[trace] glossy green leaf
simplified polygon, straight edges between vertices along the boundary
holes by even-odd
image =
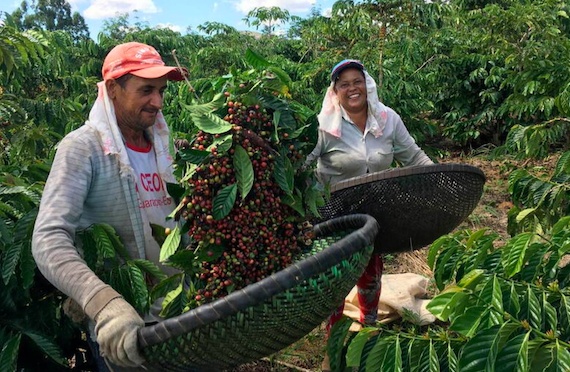
[[[294,169],[288,157],[284,155],[277,157],[273,174],[274,179],[280,187],[286,194],[291,195],[294,189]]]
[[[447,363],[449,372],[455,372],[459,371],[458,363],[458,359],[457,355],[452,347],[451,342],[447,342]]]
[[[207,133],[212,134],[220,134],[228,132],[232,128],[232,124],[222,119],[218,116],[212,113],[191,113],[192,119],[197,128]]]
[[[383,370],[383,367],[390,368],[389,364],[385,363],[386,358],[389,353],[392,340],[391,338],[379,338],[368,355],[366,362],[365,368],[366,372],[369,372]]]
[[[177,287],[166,294],[162,303],[162,309],[159,315],[166,318],[172,313],[179,314],[184,307],[183,302],[184,294],[182,282],[177,286]]]
[[[490,310],[487,306],[474,306],[466,308],[465,312],[453,320],[449,328],[454,331],[458,332],[466,337],[471,337],[477,332],[482,319]]]
[[[489,313],[489,326],[502,323],[504,319],[502,319],[504,310],[503,305],[503,297],[502,290],[500,284],[496,275],[492,275],[491,280],[488,280],[479,295],[478,305],[483,306],[487,305],[491,307],[491,311]]]
[[[347,349],[346,356],[346,363],[347,367],[356,367],[360,365],[361,357],[363,349],[365,345],[372,336],[378,333],[378,329],[373,327],[365,327],[359,331],[355,337],[351,341]]]
[[[338,321],[334,324],[330,331],[330,335],[327,341],[327,352],[329,356],[331,369],[335,371],[340,370],[342,356],[342,352],[344,345],[344,341],[346,337],[353,322],[353,320],[347,317],[343,317]]]
[[[455,286],[449,288],[444,292],[438,295],[431,300],[429,302],[426,307],[431,313],[439,319],[445,321],[449,320],[449,315],[454,311],[454,307],[456,306],[458,302],[465,300],[467,296],[460,287]]]
[[[205,159],[209,157],[211,153],[209,151],[193,149],[189,148],[180,149],[178,153],[181,159],[189,163],[197,165],[201,164]]]
[[[564,331],[566,337],[570,332],[570,297],[565,295],[561,293],[560,296],[559,310],[558,310],[560,325]]]
[[[213,204],[213,211],[212,211],[214,219],[218,220],[222,219],[228,215],[232,209],[235,203],[237,196],[237,184],[232,184],[221,189],[218,193],[214,199]]]
[[[15,272],[16,267],[19,262],[22,253],[23,245],[21,242],[18,244],[12,244],[3,252],[2,256],[2,268],[1,266],[2,274],[2,279],[4,283],[8,283]]]
[[[510,278],[520,271],[524,262],[526,251],[535,235],[531,233],[522,233],[509,240],[505,247],[503,249],[503,255],[502,260],[506,275]]]
[[[525,295],[524,302],[526,311],[525,318],[530,323],[531,327],[537,329],[541,329],[542,320],[543,316],[542,311],[543,310],[538,298],[532,287],[528,284]]]
[[[530,331],[516,336],[507,341],[498,354],[495,365],[495,370],[503,372],[517,372],[528,371],[528,343],[530,335]]]
[[[463,346],[458,362],[458,370],[462,372],[472,372],[493,371],[493,367],[498,353],[514,331],[520,327],[515,323],[506,323],[501,325],[497,325],[480,331]]]
[[[246,198],[250,191],[253,185],[254,181],[254,172],[252,163],[250,158],[246,150],[240,145],[235,145],[235,151],[233,157],[233,163],[236,177],[237,185],[242,201]],[[216,219],[222,219],[218,218],[215,216]],[[226,214],[222,215],[225,217]]]
[[[61,366],[67,366],[67,361],[64,357],[61,348],[52,340],[54,339],[49,338],[44,335],[28,329],[23,329],[22,333],[31,340],[46,355],[53,361]]]
[[[460,287],[473,290],[485,277],[485,271],[482,269],[474,269],[469,272],[461,278],[461,280],[456,284]]]
[[[8,372],[16,372],[18,354],[20,345],[21,336],[20,332],[10,338],[2,347],[0,354],[0,370]]]
[[[169,235],[166,238],[162,246],[161,246],[159,258],[160,262],[166,262],[171,255],[178,249],[181,241],[181,233],[180,229],[177,224],[171,231]]]
[[[550,302],[546,293],[542,293],[542,314],[543,316],[541,324],[541,330],[545,331],[549,331],[549,330],[553,331],[557,330],[558,326],[558,319],[556,310]]]

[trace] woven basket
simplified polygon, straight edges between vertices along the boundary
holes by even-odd
[[[316,235],[313,246],[292,265],[260,281],[220,299],[154,325],[142,328],[138,333],[139,345],[150,369],[164,371],[219,371],[261,359],[289,346],[305,336],[325,320],[342,302],[363,272],[372,252],[374,239],[379,227],[371,216],[361,214],[340,217],[315,225],[314,230]]]
[[[320,209],[321,219],[316,222],[354,213],[364,213],[373,216],[379,224],[379,231],[376,237],[375,250],[384,253],[395,253],[422,248],[441,236],[450,232],[471,214],[481,198],[486,175],[478,168],[462,164],[436,164],[424,166],[397,168],[353,178],[337,183],[331,187],[331,197],[325,206]]]

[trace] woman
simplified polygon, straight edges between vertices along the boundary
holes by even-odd
[[[433,164],[432,160],[421,150],[409,133],[400,117],[395,111],[381,103],[378,98],[376,83],[366,70],[361,62],[351,59],[346,59],[334,66],[331,72],[331,83],[327,90],[318,119],[319,123],[318,140],[315,148],[307,158],[309,164],[317,159],[317,175],[321,183],[331,185],[350,178],[387,169],[391,166],[394,160],[405,166]],[[381,279],[383,264],[381,255],[374,253],[364,273],[356,284],[360,309],[360,322],[364,324],[375,324],[377,318],[378,306],[381,289]],[[327,326],[327,332],[342,315],[344,303],[330,317]],[[323,371],[330,370],[327,357],[323,363]]]

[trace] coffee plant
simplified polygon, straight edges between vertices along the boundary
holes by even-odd
[[[61,312],[61,305],[65,298],[63,294],[53,288],[38,272],[31,252],[31,236],[42,191],[40,180],[45,179],[48,168],[37,164],[23,169],[19,167],[1,167],[0,172],[0,371],[31,370],[58,371],[69,369],[69,359],[76,358],[80,367],[82,353],[79,348],[87,346],[81,341],[80,330]]]
[[[169,232],[162,245],[161,261],[178,268],[183,272],[159,284],[153,293],[155,298],[165,296],[162,316],[172,316],[214,300],[262,279],[288,266],[312,242],[310,234],[310,220],[324,200],[324,193],[318,189],[312,170],[304,168],[305,131],[309,126],[295,110],[287,93],[288,77],[279,69],[249,50],[247,56],[254,69],[238,76],[227,76],[223,82],[224,91],[216,94],[209,103],[194,103],[186,105],[196,129],[183,147],[179,149],[177,166],[180,183],[178,193],[182,199],[171,217],[181,221],[182,226]]]
[[[483,229],[476,231],[462,230],[439,238],[429,247],[428,262],[434,273],[434,282],[439,292],[426,307],[439,319],[435,324],[421,327],[414,313],[405,313],[401,323],[368,327],[349,337],[348,330],[352,321],[346,319],[333,328],[328,346],[333,369],[339,371],[346,367],[357,367],[361,371],[377,371],[380,365],[383,371],[459,371],[463,372],[496,371],[570,371],[570,266],[568,262],[570,247],[570,216],[568,212],[570,197],[567,180],[570,175],[570,153],[566,152],[560,158],[550,182],[539,180],[527,174],[514,174],[511,184],[517,206],[510,212],[518,211],[517,218],[523,229],[504,244],[500,244],[496,233]],[[539,225],[523,221],[533,215],[542,221],[548,222],[547,214],[554,206],[557,220]]]

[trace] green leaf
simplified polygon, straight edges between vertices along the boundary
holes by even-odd
[[[227,153],[230,149],[233,143],[233,135],[231,134],[227,134],[229,135],[221,136],[218,138],[214,138],[212,145],[209,147],[216,147],[218,155],[219,154],[223,154]]]
[[[451,266],[455,266],[454,264],[457,260],[457,256],[463,255],[463,247],[459,245],[454,245],[449,247],[443,252],[437,258],[435,265],[434,277],[436,285],[438,289],[442,290],[446,285],[452,278],[456,271],[451,269]]]
[[[560,294],[559,315],[560,325],[563,330],[566,330],[566,336],[568,335],[570,328],[570,299],[569,297],[564,295],[565,294]]]
[[[22,250],[20,260],[20,275],[22,279],[22,287],[27,290],[35,284],[34,282],[36,270],[37,266],[32,254],[31,249],[31,241],[28,241],[26,245],[25,249]]]
[[[542,293],[542,310],[543,317],[541,330],[545,331],[552,330],[553,332],[557,330],[558,326],[557,312],[553,305],[549,302],[547,293]]]
[[[245,59],[247,63],[258,70],[261,70],[266,68],[271,65],[271,63],[260,55],[256,53],[252,50],[248,48],[245,53]]]
[[[346,363],[347,367],[356,367],[360,365],[361,358],[363,349],[368,341],[371,337],[378,333],[378,329],[373,327],[365,327],[358,332],[354,338],[350,343],[347,349],[346,356]]]
[[[452,346],[451,342],[447,342],[447,359],[448,369],[450,372],[454,372],[458,371],[458,358]]]
[[[503,305],[502,290],[500,284],[496,275],[493,275],[491,279],[485,285],[481,291],[479,295],[479,299],[477,304],[483,306],[490,306],[490,322],[489,326],[503,323],[503,314],[504,310]]]
[[[342,351],[344,347],[344,341],[346,337],[353,322],[349,317],[343,316],[340,320],[335,323],[331,329],[329,337],[327,341],[327,352],[329,356],[330,364],[332,371],[339,371],[340,369],[342,358]]]
[[[15,272],[15,269],[19,262],[22,253],[23,245],[20,241],[20,243],[13,244],[8,246],[7,250],[4,251],[2,257],[2,279],[4,283],[8,283]]]
[[[296,211],[302,216],[304,216],[305,212],[302,201],[302,197],[297,194],[293,194],[295,195],[284,195],[281,200],[283,204],[287,205],[294,209]]]
[[[463,289],[457,286],[450,287],[440,294],[435,296],[432,300],[430,300],[426,307],[431,313],[439,319],[446,322],[449,318],[450,313],[454,310],[454,305],[459,301],[463,300],[467,295],[463,291]]]
[[[379,366],[384,366],[388,367],[391,365],[383,363],[388,355],[391,343],[391,338],[378,338],[375,344],[370,352],[366,361],[366,365],[365,367],[367,372],[378,371]]]
[[[142,259],[129,260],[129,264],[136,265],[139,269],[155,278],[159,281],[166,279],[166,274],[153,262],[148,260]]]
[[[485,278],[485,271],[481,269],[474,269],[469,272],[461,278],[457,285],[460,287],[467,289],[471,289],[471,290],[475,289],[478,284]]]
[[[138,266],[133,264],[129,261],[127,266],[129,273],[131,286],[130,289],[131,298],[130,296],[129,301],[138,312],[142,314],[146,313],[150,309],[149,299],[149,295],[144,274]]]
[[[526,333],[518,335],[509,340],[499,352],[495,364],[495,370],[503,372],[528,371],[528,344],[530,332],[526,332]]]
[[[477,332],[482,319],[490,310],[487,306],[473,306],[467,308],[464,313],[458,316],[452,322],[449,328],[454,331],[458,332],[466,337],[471,337]]]
[[[237,186],[241,196],[241,199],[244,200],[249,193],[253,185],[254,181],[254,172],[252,163],[246,150],[240,145],[235,145],[235,152],[233,156],[233,163],[237,182]]]
[[[164,297],[170,292],[177,288],[183,282],[184,276],[181,272],[180,274],[175,274],[161,281],[152,289],[151,294],[151,300],[153,302],[159,298]]]
[[[431,270],[434,270],[435,266],[436,258],[438,257],[440,249],[442,246],[446,246],[446,243],[449,241],[450,237],[449,235],[444,235],[437,239],[430,245],[428,253],[427,262]]]
[[[228,215],[232,209],[235,203],[237,196],[237,184],[232,184],[221,189],[218,193],[214,199],[213,204],[213,211],[212,211],[214,219],[218,220],[222,219]]]
[[[434,347],[433,340],[430,340],[429,349],[429,371],[432,372],[439,372],[440,370],[438,355]]]
[[[283,154],[276,159],[275,166],[273,173],[273,176],[275,180],[280,187],[286,194],[291,195],[294,189],[294,169],[288,157]]]
[[[156,224],[150,223],[151,231],[152,236],[159,246],[163,245],[167,237],[166,230],[164,226]]]
[[[458,362],[458,370],[462,372],[472,372],[493,371],[493,367],[498,353],[503,346],[505,342],[510,336],[519,326],[514,323],[506,323],[501,325],[497,325],[483,330],[479,332],[463,346]]]
[[[520,304],[518,292],[516,291],[516,287],[514,282],[511,282],[509,289],[508,298],[504,304],[505,311],[510,314],[514,316],[518,316],[521,307]]]
[[[523,303],[526,307],[526,313],[523,313],[523,317],[528,320],[531,326],[536,329],[541,329],[542,318],[543,318],[542,312],[542,308],[539,301],[537,296],[530,285],[527,285],[526,295]]]
[[[97,248],[98,255],[103,258],[112,258],[116,257],[116,251],[113,245],[112,241],[107,233],[107,231],[102,225],[104,224],[96,224],[91,226],[90,230],[91,229]]]
[[[171,255],[178,249],[181,241],[181,233],[180,229],[177,224],[171,231],[169,235],[166,238],[163,245],[161,246],[159,260],[161,262],[166,262]]]
[[[206,244],[208,245],[203,245],[198,248],[195,253],[195,256],[198,261],[205,262],[211,262],[216,260],[222,255],[226,248],[222,245],[210,244]]]
[[[180,149],[178,153],[181,159],[186,162],[197,165],[201,164],[211,153],[207,151],[186,148],[184,149]]]
[[[44,336],[29,330],[23,330],[22,333],[32,340],[34,344],[40,348],[48,357],[61,366],[67,366],[67,362],[63,355],[61,350],[59,346],[51,340]]]
[[[10,338],[2,347],[0,354],[0,370],[8,372],[16,372],[17,362],[19,351],[21,336],[20,332]]]
[[[568,348],[560,344],[560,340],[556,339],[556,355],[558,370],[561,371],[570,371],[570,354]]]
[[[171,317],[171,316],[180,314],[184,308],[186,304],[186,298],[184,289],[181,281],[180,284],[173,290],[168,293],[165,297],[162,303],[162,309],[159,315],[162,317],[167,318]]]
[[[536,208],[527,208],[518,213],[516,217],[516,221],[517,223],[521,223],[526,217],[533,214],[536,210]]]
[[[520,271],[523,265],[526,251],[531,243],[534,234],[530,233],[521,233],[508,241],[506,245],[503,249],[502,260],[506,275],[510,278],[512,277]]]
[[[207,133],[212,134],[220,134],[228,132],[232,128],[232,124],[222,119],[216,115],[212,113],[200,113],[192,112],[191,115],[193,121],[197,128]]]
[[[529,340],[529,371],[548,371],[547,367],[553,365],[554,355],[553,350],[554,348],[552,344],[548,343],[541,339]]]

